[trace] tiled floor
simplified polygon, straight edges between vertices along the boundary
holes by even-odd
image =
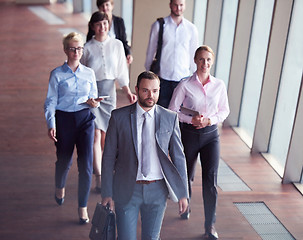
[[[75,29],[85,34],[87,30],[87,21],[82,14],[71,14],[64,4],[56,4],[49,6],[43,6],[64,22],[64,24],[49,24],[29,10],[28,6],[17,6],[11,1],[0,0],[0,54],[1,58],[0,71],[0,185],[1,192],[0,201],[0,239],[7,240],[27,240],[88,239],[90,225],[79,226],[77,220],[77,171],[76,164],[73,165],[67,183],[66,201],[63,206],[57,206],[54,200],[54,175],[55,149],[53,144],[48,138],[43,112],[43,103],[46,95],[49,73],[53,68],[63,63],[65,59],[61,42],[63,32]],[[258,202],[263,202],[268,208],[292,235],[296,239],[303,239],[303,196],[290,184],[282,186],[280,178],[260,155],[251,155],[248,148],[230,128],[221,130],[221,144],[222,170],[219,179],[219,197],[216,226],[221,239],[228,239],[233,240],[242,239],[253,240],[261,238],[233,203]],[[161,234],[162,239],[200,239],[203,232],[203,212],[201,196],[201,172],[198,166],[193,188],[192,209],[191,218],[187,221],[181,221],[177,214],[177,205],[169,201]],[[100,196],[92,192],[89,201],[89,213],[91,217],[97,201],[100,201]],[[248,191],[230,189],[241,181],[248,187]],[[119,91],[117,104],[121,106],[125,104],[125,99]],[[229,178],[226,173],[231,174]]]

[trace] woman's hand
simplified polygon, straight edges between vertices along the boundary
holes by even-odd
[[[130,102],[131,103],[135,103],[137,100],[137,96],[135,94],[131,93],[129,94],[127,95],[129,96],[127,96]]]
[[[94,108],[98,106],[99,102],[103,100],[103,98],[99,98],[93,99],[95,98],[91,98],[86,101],[86,102],[89,106]]]
[[[133,58],[132,55],[127,55],[126,58],[128,66],[129,65],[133,62]]]
[[[127,86],[123,86],[125,87],[122,87],[123,92],[127,95],[127,97],[129,100],[131,104],[136,102],[137,100],[137,96],[131,92],[129,87]]]
[[[196,129],[200,129],[205,127],[209,125],[209,118],[204,118],[203,115],[197,115],[193,117],[192,118],[191,124],[192,122],[193,126],[197,127],[196,128]]]
[[[56,142],[57,142],[56,135],[56,129],[55,128],[51,128],[48,130],[48,134],[49,138]]]

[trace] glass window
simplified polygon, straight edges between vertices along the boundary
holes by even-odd
[[[92,2],[90,1],[83,1],[83,12],[89,14],[91,14],[92,4]]]
[[[122,17],[125,23],[127,38],[129,44],[131,45],[132,33],[132,26],[133,8],[133,0],[122,0]]]
[[[273,9],[274,4],[274,0],[269,0],[265,1],[261,0],[257,0],[256,3],[253,22],[249,52],[246,73],[244,86],[242,103],[241,107],[239,124],[242,129],[252,138],[253,136],[255,125],[259,102],[260,94],[262,83],[265,65],[268,44],[270,33]]]
[[[193,22],[196,26],[198,30],[199,38],[199,45],[202,45],[204,41],[205,22],[206,16],[207,4],[207,0],[195,0],[194,5],[194,11]]]
[[[223,4],[223,8],[221,21],[220,34],[217,56],[215,75],[216,77],[222,79],[225,83],[227,87],[228,84],[229,76],[230,72],[230,68],[232,53],[234,38],[235,26],[237,14],[238,4],[238,0],[224,0]]]
[[[269,153],[273,155],[278,162],[284,168],[293,127],[295,114],[302,75],[303,57],[303,33],[302,29],[303,15],[303,1],[297,0],[294,3],[288,37],[280,83],[272,131],[269,149]]]

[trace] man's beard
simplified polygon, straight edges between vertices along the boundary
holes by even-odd
[[[139,100],[140,105],[144,107],[153,107],[156,103],[155,99],[149,98],[143,99],[139,97],[138,102]],[[152,100],[152,103],[151,104],[146,102],[148,101],[146,100]]]
[[[179,11],[177,13],[172,11],[171,13],[174,17],[178,17],[182,16],[182,11],[180,14]]]

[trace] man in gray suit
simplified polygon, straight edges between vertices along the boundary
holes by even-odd
[[[106,136],[105,145],[102,161],[102,170],[101,193],[103,206],[109,204],[110,208],[116,210],[118,236],[119,240],[137,240],[137,224],[139,211],[141,216],[142,228],[141,239],[160,239],[160,232],[168,197],[179,203],[179,214],[185,213],[188,206],[188,191],[186,167],[186,163],[180,136],[179,123],[176,113],[155,104],[159,96],[160,82],[158,76],[151,72],[142,72],[137,79],[136,91],[138,98],[137,103],[113,111]],[[146,133],[146,127],[151,134]]]

